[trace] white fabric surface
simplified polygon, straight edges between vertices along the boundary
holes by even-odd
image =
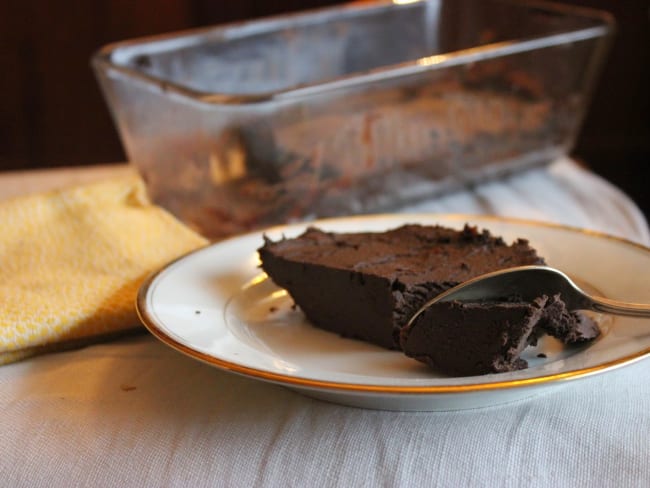
[[[37,358],[0,367],[0,486],[58,487],[79,486],[265,486],[285,486],[596,487],[650,487],[650,359],[614,371],[565,385],[544,395],[498,407],[455,412],[407,413],[355,409],[313,400],[283,388],[223,372],[183,356],[145,334],[130,339]],[[407,210],[465,213],[490,213],[556,222],[612,233],[647,245],[650,241],[647,225],[637,208],[619,191],[565,159],[550,166],[477,187],[475,191],[451,195]]]
[[[489,214],[549,222],[594,230],[629,239],[646,245],[650,244],[650,235],[647,222],[639,210],[624,193],[596,175],[583,169],[569,158],[557,160],[550,166],[516,174],[504,180],[491,181],[476,187],[470,192],[459,192],[442,198],[405,208],[406,212],[427,211],[441,213],[456,213]]]

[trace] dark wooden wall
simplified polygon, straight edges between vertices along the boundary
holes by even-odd
[[[93,164],[120,161],[126,158],[89,65],[91,54],[102,45],[123,39],[336,3],[336,0],[219,1],[215,0],[93,0],[70,0],[66,2],[23,0],[0,2],[0,58],[2,62],[0,109],[0,170]],[[596,171],[627,191],[650,217],[650,95],[650,2],[646,0],[564,0],[570,3],[607,9],[614,14],[618,23],[618,33],[574,154]]]

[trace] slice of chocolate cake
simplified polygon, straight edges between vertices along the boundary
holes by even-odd
[[[259,251],[263,269],[278,286],[286,289],[312,324],[327,330],[394,349],[400,348],[399,332],[416,310],[430,298],[459,283],[475,276],[507,267],[545,263],[527,241],[520,239],[509,245],[485,230],[480,232],[474,227],[466,226],[462,231],[438,226],[406,225],[386,232],[333,233],[311,228],[296,238],[273,241],[267,239]]]
[[[519,356],[528,345],[530,337],[534,334],[545,313],[548,297],[542,296],[530,303],[524,302],[439,302],[427,309],[412,322],[403,328],[400,335],[402,349],[406,355],[423,362],[441,372],[454,376],[465,376],[504,372],[527,368],[527,362]]]

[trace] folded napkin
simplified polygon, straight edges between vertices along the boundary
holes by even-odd
[[[112,337],[141,327],[135,311],[135,300],[138,288],[148,274],[176,257],[206,244],[206,240],[186,227],[165,211],[149,202],[142,180],[135,175],[122,178],[9,200],[0,204],[0,356],[0,365],[42,352],[75,346]]]

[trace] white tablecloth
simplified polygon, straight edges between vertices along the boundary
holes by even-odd
[[[0,368],[0,485],[37,487],[102,486],[415,486],[650,487],[650,360],[568,384],[549,393],[502,406],[456,412],[412,413],[365,410],[331,404],[307,398],[284,388],[223,372],[179,354],[146,334],[70,352],[47,355]],[[569,161],[564,159],[551,165],[406,209],[412,211],[488,213],[557,222],[607,232],[649,245],[648,226],[637,208],[620,191]],[[31,175],[0,175],[0,192],[17,181],[27,182]],[[94,177],[92,169],[68,172],[74,180]],[[34,182],[44,174],[34,174]]]

